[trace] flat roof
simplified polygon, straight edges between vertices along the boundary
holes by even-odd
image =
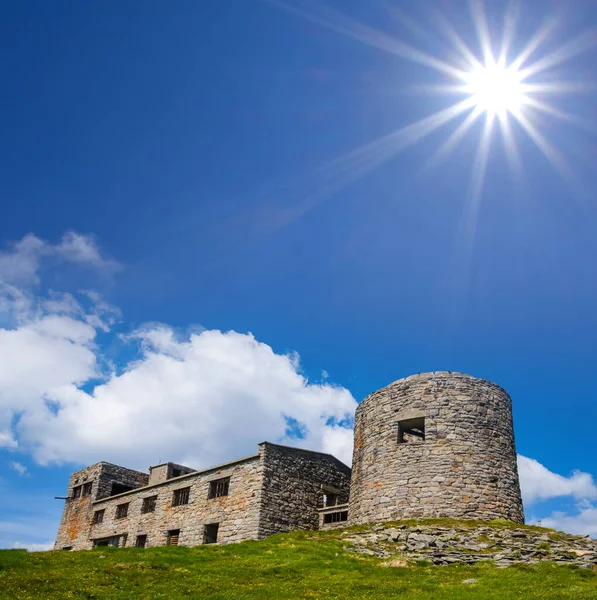
[[[149,485],[142,486],[119,494],[117,494],[93,501],[93,504],[96,504],[117,498],[125,497],[136,493],[175,482],[181,481],[202,475],[206,473],[251,460],[259,458],[259,453],[224,463],[201,470],[186,474]]]

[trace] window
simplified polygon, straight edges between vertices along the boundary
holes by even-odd
[[[228,496],[229,490],[230,477],[219,479],[210,482],[210,485],[208,498],[215,498],[219,497]]]
[[[118,519],[126,517],[128,516],[129,503],[127,503],[123,504],[117,505],[116,510],[116,518]]]
[[[131,486],[130,486],[116,482],[113,482],[111,488],[111,494],[109,495],[116,495],[135,489]]]
[[[137,535],[135,545],[135,547],[141,548],[145,548],[147,541],[147,536],[146,534],[144,535]]]
[[[175,468],[173,468],[172,471],[172,478],[175,478],[181,476],[182,472],[181,469]]]
[[[83,484],[82,491],[82,496],[90,496],[92,492],[92,482],[86,482],[88,483]]]
[[[141,511],[143,513],[147,513],[154,512],[156,508],[157,496],[152,496],[143,499]]]
[[[341,511],[339,512],[324,514],[324,524],[343,522],[348,521],[348,511]]]
[[[105,546],[119,547],[121,544],[121,536],[113,536],[111,537],[94,540],[94,548],[99,547],[107,547]],[[126,541],[123,536],[123,542],[127,542]]]
[[[93,518],[93,522],[94,524],[98,524],[103,523],[105,511],[105,509],[103,509],[95,511]]]
[[[71,551],[73,547],[71,546],[65,546],[61,548],[61,550],[66,551]]]
[[[216,524],[209,524],[205,525],[204,532],[204,537],[203,544],[210,544],[217,543],[217,538],[218,534],[219,524],[215,523]]]
[[[82,486],[80,485],[77,486],[73,488],[73,493],[72,498],[75,499],[80,497],[81,495],[82,490]]]
[[[423,442],[425,439],[425,419],[424,417],[402,420],[398,424],[398,443],[412,443]]]
[[[174,491],[173,494],[172,506],[177,506],[189,504],[190,487],[179,489]]]
[[[337,494],[326,492],[323,498],[324,501],[323,504],[324,507],[329,507],[336,506],[338,503],[339,498]]]
[[[181,529],[177,529],[175,530],[169,530],[167,533],[167,545],[172,546],[176,546],[179,544],[180,530]]]

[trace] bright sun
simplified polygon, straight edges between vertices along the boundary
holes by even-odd
[[[506,67],[490,60],[485,66],[479,65],[466,77],[466,82],[463,90],[470,95],[476,107],[491,116],[496,115],[503,117],[508,113],[518,115],[526,100],[524,86],[520,72],[514,66]]]

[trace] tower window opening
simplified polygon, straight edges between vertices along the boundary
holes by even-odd
[[[418,418],[408,419],[398,422],[398,443],[417,443],[425,441],[425,417],[420,417]]]

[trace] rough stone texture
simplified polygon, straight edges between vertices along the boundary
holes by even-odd
[[[64,509],[56,541],[55,548],[62,548],[71,547],[76,548],[85,546],[89,535],[90,522],[93,512],[93,500],[110,496],[113,483],[118,483],[134,488],[138,488],[147,484],[149,478],[147,474],[104,462],[100,462],[73,473],[70,478]],[[73,497],[75,488],[89,482],[92,484],[91,493],[86,496]]]
[[[330,455],[265,443],[259,444],[259,454],[205,470],[194,472],[148,485],[149,475],[101,463],[73,473],[55,548],[91,549],[98,540],[112,539],[122,546],[135,546],[137,536],[146,536],[146,546],[166,545],[169,530],[180,530],[179,544],[192,546],[204,543],[205,525],[219,523],[217,543],[228,543],[265,537],[270,534],[298,529],[317,529],[318,511],[326,489],[340,492],[343,501],[347,501],[351,469]],[[106,498],[106,491],[117,476],[124,482],[143,482],[142,487]],[[228,477],[230,481],[227,496],[209,498],[210,482]],[[73,498],[72,486],[92,480],[92,493],[87,497]],[[189,487],[189,503],[173,507],[173,491]],[[143,498],[156,497],[155,511],[142,514]],[[117,518],[117,506],[128,503],[127,516]],[[102,523],[94,523],[94,512],[104,510]],[[165,474],[172,470],[161,469]]]
[[[165,481],[175,476],[174,473],[175,470],[179,471],[178,477],[179,476],[195,472],[195,469],[174,463],[170,462],[150,467],[149,468],[149,479],[148,484],[151,485]]]
[[[524,521],[517,469],[510,398],[502,388],[490,382],[459,373],[438,372],[416,375],[397,381],[365,398],[356,410],[354,447],[349,516],[352,523],[363,523],[425,517],[464,518],[486,520],[501,518],[520,523]],[[425,417],[425,440],[418,443],[398,443],[398,424],[400,420]]]
[[[263,500],[260,522],[260,538],[275,533],[291,531],[295,529],[317,529],[319,524],[318,508],[323,507],[323,497],[326,491],[337,493],[341,503],[348,502],[351,469],[334,457],[328,454],[264,443],[260,445],[264,463]]]
[[[346,550],[388,559],[387,567],[415,561],[426,560],[436,565],[461,564],[474,564],[481,561],[492,560],[498,567],[506,567],[513,564],[534,564],[546,561],[560,563],[573,564],[586,568],[597,567],[597,541],[585,536],[577,536],[540,528],[472,525],[465,527],[457,522],[443,525],[417,524],[374,525],[366,530],[341,532],[340,538],[349,545]]]
[[[260,457],[256,455],[229,465],[181,476],[107,499],[93,502],[93,511],[105,509],[104,518],[101,524],[91,524],[85,547],[92,548],[94,540],[120,536],[122,545],[133,546],[138,535],[147,535],[147,546],[161,546],[166,544],[169,530],[180,530],[179,544],[192,546],[203,543],[205,525],[219,523],[218,542],[225,543],[257,538],[261,489],[261,475],[262,467]],[[229,495],[217,498],[208,498],[210,481],[230,476]],[[190,488],[188,504],[173,507],[173,494],[175,490]],[[157,496],[155,512],[142,513],[143,498]],[[129,502],[127,517],[116,518],[116,506]],[[127,539],[122,542],[123,535]]]

